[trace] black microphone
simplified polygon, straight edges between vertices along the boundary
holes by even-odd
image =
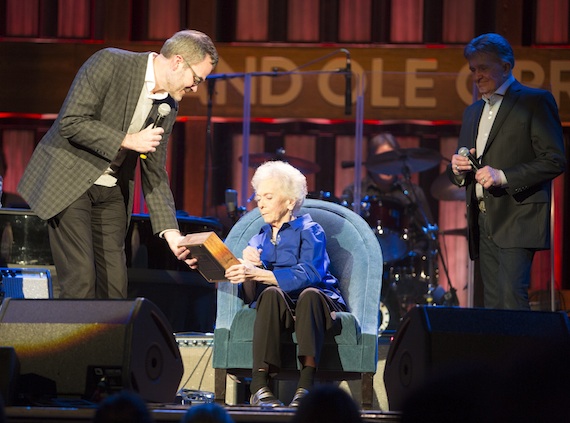
[[[352,115],[352,82],[351,63],[351,59],[350,52],[344,48],[340,50],[345,53],[346,57],[345,80],[345,115]]]
[[[482,168],[482,166],[474,156],[472,155],[467,147],[462,147],[458,150],[458,154],[461,156],[468,158],[469,161],[472,167],[476,170],[478,170]]]
[[[163,123],[166,116],[168,116],[171,111],[171,107],[169,104],[165,103],[161,103],[158,108],[157,115],[157,117],[154,122],[152,128],[161,127]],[[147,154],[141,153],[139,157],[143,160],[147,158]]]
[[[226,189],[225,194],[225,203],[229,217],[233,219],[236,217],[236,214],[238,198],[237,191],[233,189]]]

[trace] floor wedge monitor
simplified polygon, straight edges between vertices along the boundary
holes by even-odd
[[[9,346],[15,349],[20,365],[19,379],[26,382],[32,376],[51,383],[55,388],[57,397],[78,397],[88,400],[95,400],[111,392],[127,389],[138,393],[146,400],[152,402],[170,402],[174,400],[183,372],[183,366],[179,348],[168,322],[160,310],[149,300],[142,298],[131,300],[74,300],[22,299],[6,298],[0,307],[0,346]],[[20,396],[39,393],[26,391],[38,383],[29,382],[20,384]]]
[[[515,360],[522,360],[526,357],[539,356],[546,357],[554,346],[567,350],[570,343],[570,323],[567,315],[561,312],[521,311],[473,308],[418,306],[410,310],[402,320],[389,347],[384,373],[384,379],[390,410],[400,412],[406,400],[410,395],[436,378],[452,374],[464,374],[470,369],[497,369],[497,373],[506,372]],[[459,389],[450,385],[449,390]]]

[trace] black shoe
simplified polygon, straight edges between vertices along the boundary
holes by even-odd
[[[304,388],[297,388],[295,392],[294,396],[290,404],[289,403],[289,407],[293,407],[295,408],[299,406],[300,402],[304,396],[305,397],[308,393],[308,390]]]
[[[271,407],[279,407],[284,405],[279,399],[277,399],[268,387],[262,387],[256,392],[252,395],[250,399],[250,403],[252,406]]]

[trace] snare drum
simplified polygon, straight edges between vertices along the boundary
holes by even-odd
[[[399,260],[405,256],[409,249],[409,223],[410,219],[406,209],[398,200],[388,197],[368,196],[363,198],[361,206],[361,215],[368,223],[373,230],[377,237],[382,249],[383,261],[387,263]]]

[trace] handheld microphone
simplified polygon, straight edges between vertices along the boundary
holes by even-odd
[[[350,52],[344,48],[340,50],[345,53],[346,57],[345,80],[345,115],[351,115],[352,111],[352,80],[351,63],[351,59]]]
[[[161,103],[158,108],[157,115],[157,117],[154,122],[152,128],[161,127],[163,123],[166,116],[168,116],[171,111],[171,107],[169,104],[165,103]],[[144,160],[147,158],[147,154],[141,153],[140,158]]]
[[[469,161],[472,167],[476,170],[478,170],[482,168],[482,166],[473,155],[472,155],[467,147],[462,147],[458,150],[458,154],[464,157],[468,158]]]
[[[232,219],[236,217],[236,214],[238,198],[237,191],[233,189],[226,189],[225,194],[225,204],[227,209],[228,215]]]

